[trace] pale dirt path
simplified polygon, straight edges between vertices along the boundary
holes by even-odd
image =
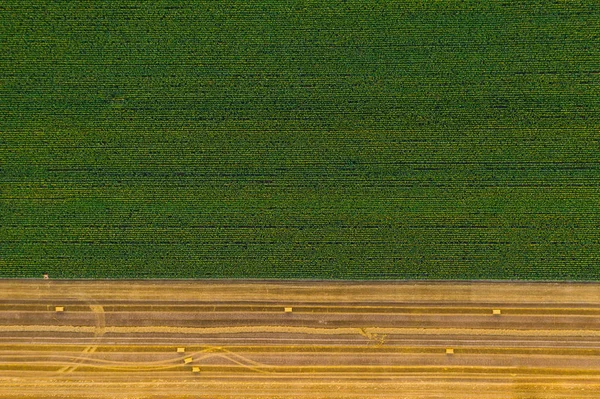
[[[216,301],[246,301],[279,302],[283,305],[294,302],[328,302],[341,305],[345,302],[374,302],[391,301],[397,303],[439,302],[446,303],[497,304],[593,304],[600,307],[600,283],[555,283],[467,282],[452,283],[402,282],[380,283],[320,282],[267,282],[253,281],[249,282],[189,281],[67,281],[42,280],[0,280],[0,300],[56,300],[72,298],[84,298],[97,301],[118,299],[124,301]]]
[[[516,378],[497,381],[466,376],[454,378],[446,376],[442,379],[437,379],[425,374],[417,375],[406,378],[400,377],[378,379],[362,378],[341,378],[337,376],[316,381],[295,376],[295,377],[278,380],[262,376],[255,378],[241,378],[235,375],[223,376],[216,378],[208,376],[185,380],[152,378],[152,374],[148,374],[140,381],[131,382],[131,378],[112,379],[108,382],[100,382],[88,379],[56,382],[42,376],[30,384],[15,384],[10,382],[3,384],[2,399],[38,398],[39,388],[36,384],[47,382],[52,388],[53,396],[67,399],[100,398],[145,398],[162,399],[221,398],[225,399],[256,398],[282,399],[286,398],[327,398],[331,399],[360,398],[378,398],[401,399],[405,398],[492,399],[548,399],[552,398],[571,399],[597,399],[600,391],[600,381],[579,381],[555,379],[551,381],[543,380],[528,380],[522,381]],[[103,379],[104,375],[96,378]]]
[[[1,280],[0,285],[0,398],[185,398],[480,398],[484,399],[527,398],[600,398],[600,284],[478,283],[426,283],[222,282],[208,281],[145,282]],[[385,306],[385,312],[371,313],[364,309],[370,306]],[[505,314],[494,316],[491,309],[504,309]],[[186,345],[186,353],[176,353],[175,347]],[[66,306],[63,313],[54,312],[54,306]],[[285,306],[294,306],[295,312],[285,314]],[[455,349],[453,356],[445,353],[447,346]],[[201,373],[192,373],[191,366],[201,367]],[[193,357],[192,363],[183,364],[186,357]]]

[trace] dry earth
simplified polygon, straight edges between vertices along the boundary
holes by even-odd
[[[390,283],[158,281],[106,281],[0,280],[0,398],[366,398],[600,398],[600,284],[550,283]]]

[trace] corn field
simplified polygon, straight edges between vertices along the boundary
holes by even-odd
[[[513,2],[496,0],[398,1],[355,0],[339,1],[75,1],[23,0],[1,2],[0,8],[0,277],[18,278],[112,278],[435,279],[599,280],[600,262],[600,3],[594,0]]]

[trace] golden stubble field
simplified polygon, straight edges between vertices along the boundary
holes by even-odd
[[[600,284],[538,283],[309,282],[237,281],[98,281],[0,280],[0,398],[356,398],[600,398]]]

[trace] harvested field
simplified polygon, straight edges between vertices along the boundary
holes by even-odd
[[[378,398],[596,398],[600,389],[600,284],[499,283],[389,283],[168,281],[0,281],[0,397],[5,398],[287,398],[310,397],[339,398],[368,397]]]

